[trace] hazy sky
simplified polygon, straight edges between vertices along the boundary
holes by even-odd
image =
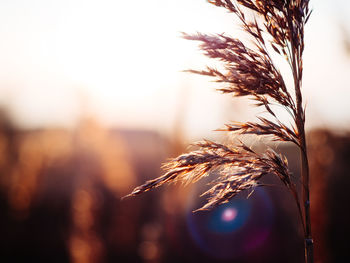
[[[203,0],[136,0],[132,1],[42,0],[1,0],[0,8],[0,103],[8,109],[17,122],[26,127],[40,127],[48,125],[73,126],[83,110],[92,114],[107,124],[125,127],[155,129],[171,132],[177,115],[183,116],[186,131],[191,136],[201,136],[218,127],[230,119],[244,119],[246,109],[242,109],[239,102],[230,103],[232,99],[214,92],[215,85],[209,79],[180,72],[188,68],[201,68],[208,62],[201,54],[196,44],[179,37],[181,31],[215,33],[228,32],[239,36],[239,32],[233,22],[233,17],[222,9],[214,7]],[[304,92],[307,103],[309,124],[318,126],[333,125],[349,127],[350,119],[350,88],[347,80],[350,72],[350,58],[343,49],[341,23],[349,28],[350,1],[315,0],[310,2],[314,12],[306,30],[306,48],[305,53]]]

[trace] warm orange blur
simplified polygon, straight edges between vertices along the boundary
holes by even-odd
[[[232,16],[202,0],[194,1],[183,0],[171,1],[160,0],[102,1],[63,0],[59,1],[38,0],[34,1],[0,1],[0,262],[61,262],[84,263],[125,262],[169,263],[185,262],[243,262],[296,263],[302,256],[302,235],[294,203],[278,180],[267,177],[266,182],[266,192],[273,210],[269,235],[260,245],[258,238],[249,237],[259,245],[236,256],[235,245],[221,240],[233,258],[223,259],[208,252],[211,248],[203,247],[203,241],[188,222],[192,215],[190,204],[204,202],[199,196],[199,190],[206,187],[206,179],[185,187],[173,185],[151,191],[143,195],[121,201],[134,187],[161,175],[161,164],[167,159],[187,151],[187,142],[223,135],[212,131],[231,121],[255,120],[257,108],[253,109],[243,100],[232,98],[214,91],[219,84],[208,81],[208,78],[182,72],[188,68],[201,69],[212,63],[198,49],[197,43],[181,39],[181,32],[227,33],[239,38],[241,33]],[[350,90],[347,86],[350,64],[349,15],[350,1],[340,0],[315,1],[314,10],[306,29],[304,60],[303,93],[306,106],[308,141],[310,154],[312,218],[316,263],[340,262],[349,249],[347,238],[350,234],[349,190],[350,136],[346,131],[350,129]],[[297,185],[300,190],[299,173],[299,155],[296,148],[283,144],[279,149],[286,154]],[[201,230],[205,240],[214,241],[225,235],[207,229],[205,217]],[[242,225],[253,230],[262,219],[260,214],[247,219]]]
[[[166,262],[177,253],[176,259],[181,261],[195,256],[203,262],[212,262],[213,258],[209,257],[194,244],[194,239],[189,236],[191,228],[186,222],[186,218],[193,213],[188,210],[188,205],[195,200],[200,199],[194,190],[199,187],[166,187],[141,196],[120,201],[121,197],[130,192],[132,188],[146,180],[159,176],[161,163],[166,157],[176,155],[185,150],[181,138],[181,125],[176,125],[176,133],[172,140],[167,139],[152,131],[107,129],[91,118],[82,118],[75,130],[59,129],[25,130],[16,128],[6,114],[2,112],[0,120],[0,211],[4,216],[0,227],[5,234],[0,239],[0,249],[5,249],[0,259],[6,260],[11,257],[14,262],[21,262],[21,256],[37,262],[47,262],[53,255],[61,262],[79,263],[120,261],[127,262]],[[317,262],[333,262],[342,256],[342,246],[331,245],[343,240],[337,229],[341,228],[343,233],[347,233],[348,212],[342,208],[342,204],[347,203],[350,198],[346,189],[348,181],[346,176],[349,162],[348,145],[350,140],[348,134],[338,134],[324,130],[310,132],[309,140],[310,152],[312,215],[315,244],[315,253]],[[270,238],[262,247],[268,251],[272,247],[279,247],[279,252],[265,252],[265,260],[288,258],[295,260],[303,255],[299,235],[301,234],[293,202],[282,187],[268,188],[269,194],[278,212],[274,214],[275,220]],[[287,145],[280,148],[287,156],[293,173],[298,177],[298,155],[296,149]],[[259,249],[251,253],[247,262],[254,262],[263,255]],[[267,178],[266,185],[277,185],[281,183],[271,178]],[[206,186],[200,182],[199,188]]]
[[[8,204],[11,215],[19,221],[25,220],[29,217],[31,212],[42,200],[44,192],[53,190],[49,195],[57,195],[70,199],[71,206],[70,213],[71,221],[67,244],[69,248],[71,262],[102,262],[104,252],[102,243],[96,229],[96,217],[102,201],[101,190],[97,189],[98,185],[102,185],[118,199],[127,193],[136,182],[135,177],[124,140],[120,136],[118,132],[111,132],[105,129],[92,119],[83,119],[77,129],[73,131],[58,129],[23,131],[16,130],[6,118],[1,118],[2,123],[0,129],[0,147],[1,193],[7,195]],[[65,169],[73,164],[73,172],[67,171],[69,175],[65,174]],[[65,188],[72,188],[67,194]]]

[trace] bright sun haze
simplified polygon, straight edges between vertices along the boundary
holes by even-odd
[[[228,113],[228,98],[215,93],[216,85],[204,77],[194,76],[180,71],[189,68],[201,69],[210,62],[201,54],[196,43],[182,39],[181,32],[229,33],[239,34],[238,28],[232,27],[232,17],[219,8],[214,8],[203,0],[180,0],[120,1],[104,0],[100,1],[64,0],[59,1],[43,0],[29,1],[19,0],[5,1],[0,2],[0,88],[1,104],[8,108],[17,122],[26,127],[34,127],[50,125],[72,126],[80,116],[82,110],[86,110],[107,124],[128,127],[154,129],[169,131],[174,124],[178,108],[184,100],[187,104],[185,120],[186,129],[191,131],[190,136],[201,136],[203,131],[210,131],[221,126],[223,122],[236,117]],[[339,110],[345,108],[337,118],[340,121],[349,120],[350,105],[344,101],[350,91],[343,91],[343,96],[335,96],[331,101],[334,111],[325,114],[322,106],[324,85],[329,84],[330,80],[314,81],[317,70],[323,71],[315,46],[321,35],[316,25],[327,15],[327,5],[324,0],[310,22],[307,34],[309,38],[305,56],[305,89],[307,101],[312,114],[323,117],[321,124],[325,122]],[[335,46],[340,43],[330,42],[328,46],[330,55],[325,57],[339,69],[340,75],[346,74],[349,61],[342,58],[343,54]],[[337,78],[337,89],[343,90],[344,75]],[[317,87],[321,91],[316,95],[312,90]],[[335,28],[331,23],[326,30],[331,31]],[[350,6],[343,1],[339,1],[345,8]]]

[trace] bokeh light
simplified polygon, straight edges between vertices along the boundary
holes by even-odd
[[[234,208],[226,208],[222,214],[221,218],[222,220],[222,221],[226,222],[230,222],[231,220],[231,222],[236,218],[237,214],[237,210]]]
[[[241,194],[230,201],[210,211],[201,211],[194,213],[192,211],[199,206],[198,199],[197,202],[194,193],[190,198],[190,204],[187,208],[187,226],[194,241],[200,248],[204,252],[215,258],[227,259],[230,258],[238,258],[261,246],[267,241],[274,218],[274,209],[268,194],[264,189],[260,188],[255,190],[253,194],[248,199],[246,194]]]

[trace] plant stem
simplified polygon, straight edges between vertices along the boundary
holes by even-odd
[[[300,152],[301,156],[301,172],[303,188],[302,196],[304,205],[305,225],[305,238],[304,242],[305,250],[305,262],[309,263],[313,263],[313,243],[311,231],[310,209],[309,188],[309,168],[308,161],[306,144],[305,135],[304,128],[300,136],[300,141],[302,149]]]
[[[295,93],[296,97],[296,113],[295,120],[298,132],[300,152],[301,164],[302,197],[304,212],[304,237],[305,259],[305,263],[313,263],[313,243],[311,231],[310,209],[309,186],[309,166],[308,161],[306,141],[305,130],[305,117],[304,110],[302,104],[302,95],[301,91],[302,81],[302,52],[300,52],[300,46],[297,46],[291,33],[290,42],[292,51],[291,60],[291,65],[293,73]],[[292,20],[288,20],[288,26],[292,33],[293,29]],[[286,15],[289,16],[288,9]]]
[[[297,110],[296,123],[298,131],[300,148],[301,166],[302,190],[302,198],[304,206],[304,227],[305,225],[304,234],[305,260],[306,263],[313,263],[313,243],[311,231],[310,208],[310,204],[309,191],[310,193],[309,184],[309,168],[307,152],[306,140],[304,123],[305,123],[304,111],[302,106],[301,83],[300,79],[294,75],[295,84],[295,88],[297,105]],[[296,69],[295,72],[299,72]]]

